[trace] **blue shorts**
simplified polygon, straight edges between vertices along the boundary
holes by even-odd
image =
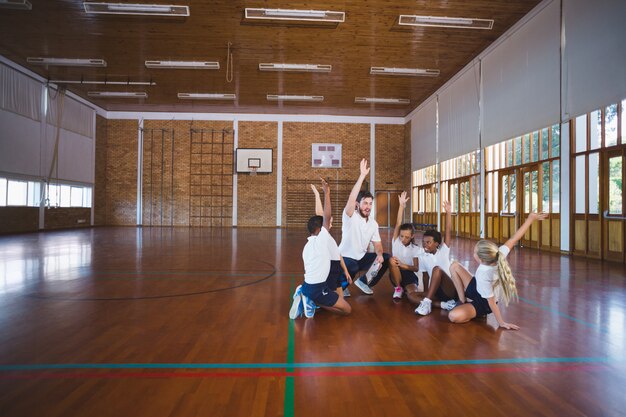
[[[471,303],[476,311],[476,317],[482,317],[486,316],[492,312],[487,299],[483,298],[477,290],[477,286],[475,277],[473,277],[465,290],[465,296],[473,301]]]
[[[401,281],[400,285],[404,288],[408,285],[414,284],[417,285],[419,284],[415,272],[408,270],[400,270],[401,276]]]
[[[340,261],[331,261],[331,266],[327,281],[315,284],[311,284],[304,282],[302,286],[302,290],[303,294],[312,300],[318,305],[332,307],[337,303],[339,296],[335,291],[340,284],[340,280],[342,271]]]

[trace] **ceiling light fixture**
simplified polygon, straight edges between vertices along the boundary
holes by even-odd
[[[282,9],[245,8],[245,19],[283,20],[307,21],[333,23],[341,23],[345,21],[345,12],[330,11],[308,10]]]
[[[96,67],[106,67],[107,65],[106,61],[102,59],[82,59],[60,58],[31,57],[28,57],[27,62],[31,64],[38,65],[63,66],[68,66],[73,67],[73,66]]]
[[[216,70],[220,69],[219,62],[201,61],[168,61],[146,60],[144,65],[148,68],[154,68],[177,69],[211,69]]]
[[[355,103],[364,103],[387,104],[410,104],[410,99],[392,98],[384,98],[362,97],[355,97]]]
[[[88,96],[92,97],[111,98],[147,98],[147,92],[123,92],[101,91],[92,91],[88,92]]]
[[[386,75],[405,76],[439,76],[441,72],[437,69],[431,69],[409,68],[401,68],[379,67],[370,67],[370,74]]]
[[[320,102],[324,100],[323,96],[299,95],[278,95],[268,94],[266,97],[268,101],[299,101],[316,102]]]
[[[27,0],[0,0],[0,8],[16,9],[25,10],[32,10],[32,4]]]
[[[403,15],[399,15],[399,25],[408,26],[420,26],[441,27],[456,28],[479,29],[492,29],[495,20],[489,19],[465,18],[439,17],[431,16]]]
[[[178,93],[178,99],[186,99],[209,100],[235,100],[237,95],[233,94],[209,93],[208,93]]]
[[[151,81],[114,81],[106,80],[102,81],[94,80],[50,80],[49,83],[58,84],[78,84],[101,85],[134,85],[151,86],[155,86],[157,82]]]
[[[297,64],[275,63],[259,63],[259,71],[272,71],[295,72],[329,72],[333,69],[331,65],[315,64]]]
[[[86,13],[95,14],[112,14],[135,15],[170,16],[190,16],[190,11],[188,6],[174,5],[148,4],[105,3],[90,2],[82,2]]]

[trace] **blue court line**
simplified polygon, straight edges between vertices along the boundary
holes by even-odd
[[[223,369],[255,369],[296,368],[300,369],[313,368],[343,368],[366,367],[411,367],[434,366],[463,365],[521,364],[579,363],[600,363],[609,364],[626,363],[626,357],[617,357],[613,358],[603,357],[557,357],[553,358],[511,358],[489,359],[447,360],[412,361],[360,362],[325,362],[305,363],[301,362],[287,363],[128,363],[124,364],[114,363],[53,364],[28,364],[0,365],[0,371],[19,371],[73,369]]]
[[[561,312],[561,311],[542,305],[522,297],[517,297],[522,301],[536,307],[549,312],[556,315],[566,318],[570,320],[591,328],[595,329],[608,335],[609,331],[606,327],[585,321],[569,315]]]

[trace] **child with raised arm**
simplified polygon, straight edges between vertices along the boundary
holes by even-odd
[[[503,300],[506,306],[513,299],[517,298],[516,283],[506,258],[515,245],[524,235],[535,220],[544,220],[549,215],[543,214],[531,213],[527,219],[511,238],[499,247],[491,241],[481,240],[474,247],[474,258],[480,264],[473,277],[460,263],[454,262],[450,269],[455,285],[464,289],[459,295],[460,301],[464,303],[453,309],[449,314],[450,321],[454,323],[465,323],[476,317],[482,317],[493,313],[500,327],[507,329],[518,330],[519,326],[504,321],[498,303]]]
[[[418,289],[421,277],[421,273],[419,267],[419,256],[425,252],[422,248],[414,244],[413,240],[415,231],[412,223],[406,223],[402,224],[403,214],[408,200],[406,192],[402,192],[399,198],[399,205],[396,223],[393,234],[392,245],[392,255],[389,268],[390,272],[390,278],[395,288],[393,296],[393,299],[400,299],[405,292],[410,302],[418,304],[420,300],[418,296]]]
[[[294,319],[301,315],[303,310],[305,315],[308,319],[314,316],[317,305],[324,309],[347,316],[351,311],[351,307],[344,299],[340,283],[342,273],[338,247],[336,243],[328,231],[330,227],[331,209],[329,185],[322,178],[322,188],[324,192],[324,199],[323,216],[314,216],[309,219],[307,225],[310,235],[302,253],[305,271],[303,284],[297,287],[293,297],[293,302],[289,316]]]
[[[420,256],[420,268],[423,268],[428,273],[429,279],[426,290],[426,295],[421,301],[415,312],[416,314],[427,315],[431,313],[433,306],[448,310],[452,309],[456,306],[456,302],[455,298],[458,291],[455,286],[450,274],[450,255],[451,229],[451,203],[446,201],[444,205],[446,224],[445,239],[442,243],[441,233],[435,230],[428,230],[424,233],[422,242],[425,253]]]

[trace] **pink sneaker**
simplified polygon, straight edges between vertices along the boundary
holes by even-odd
[[[403,288],[400,286],[399,286],[395,288],[393,296],[393,299],[401,299],[404,291],[403,292]]]

